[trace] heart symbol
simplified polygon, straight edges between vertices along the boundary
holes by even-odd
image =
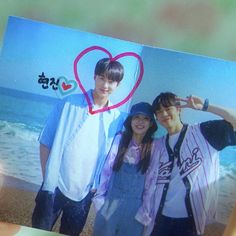
[[[57,79],[59,79],[59,90],[62,96],[66,95],[74,91],[75,90],[77,86],[76,81],[72,80],[67,80],[67,78],[63,76],[61,76]]]
[[[63,81],[62,86],[63,90],[67,90],[71,88],[73,86],[71,84],[67,84],[64,82]]]
[[[114,57],[113,58],[111,54],[109,51],[102,47],[98,46],[92,46],[84,50],[75,58],[74,63],[74,72],[75,78],[77,82],[85,97],[89,107],[89,113],[91,114],[95,114],[101,112],[102,112],[116,108],[124,104],[131,98],[141,82],[143,76],[144,70],[143,63],[141,57],[137,54],[133,52],[126,52],[119,54]],[[121,101],[116,104],[102,108],[95,110],[92,109],[92,103],[85,89],[82,84],[78,74],[77,65],[81,58],[88,53],[95,50],[99,50],[102,51],[106,54],[107,54],[110,59],[111,60],[115,61],[121,59],[119,58],[128,57],[133,57],[137,59],[139,63],[140,69],[138,78],[129,94]]]

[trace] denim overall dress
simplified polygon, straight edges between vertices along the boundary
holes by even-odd
[[[137,165],[129,164],[124,162],[121,167],[119,171],[114,171],[111,178],[110,186],[107,193],[104,205],[102,207],[98,212],[95,219],[94,230],[93,235],[96,236],[142,236],[144,227],[136,219],[135,221],[135,216],[142,202],[142,195],[144,187],[145,175],[138,171]]]

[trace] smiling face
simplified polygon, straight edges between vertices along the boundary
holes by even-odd
[[[152,125],[152,123],[149,117],[141,114],[139,114],[134,116],[133,116],[131,121],[131,125],[133,132],[133,136],[139,137],[143,138],[148,130]]]
[[[109,79],[106,76],[102,75],[95,75],[95,84],[94,95],[97,99],[101,99],[102,100],[106,99],[108,100],[109,95],[116,89],[119,83],[116,81]]]
[[[168,130],[173,129],[180,126],[181,122],[180,117],[180,113],[181,109],[179,107],[173,106],[163,107],[165,106],[160,105],[160,109],[156,110],[155,114],[157,119],[160,124]]]

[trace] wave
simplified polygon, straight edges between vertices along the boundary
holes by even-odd
[[[224,179],[226,178],[231,179],[235,181],[236,181],[236,165],[235,163],[231,163],[231,164],[224,165],[220,165],[220,179]]]
[[[26,125],[26,124],[14,122],[4,121],[0,120],[0,136],[5,139],[13,137],[26,140],[29,141],[37,141],[40,131],[40,129],[36,127]]]
[[[235,189],[236,181],[236,174],[235,176],[236,170],[236,163],[232,163],[225,166],[221,165],[220,168],[219,190],[218,200],[217,211],[217,220],[222,223],[226,224],[230,214],[235,204],[236,194],[236,187]]]

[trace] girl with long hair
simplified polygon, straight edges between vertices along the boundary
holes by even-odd
[[[116,136],[108,156],[101,175],[100,184],[93,200],[94,205],[97,211],[94,225],[93,236],[111,236],[116,235],[125,236],[138,236],[143,234],[144,226],[135,219],[135,216],[142,203],[142,194],[144,189],[145,177],[145,173],[147,172],[153,151],[153,136],[157,128],[157,127],[151,105],[147,103],[142,102],[133,105],[127,118],[124,123],[124,131]]]

